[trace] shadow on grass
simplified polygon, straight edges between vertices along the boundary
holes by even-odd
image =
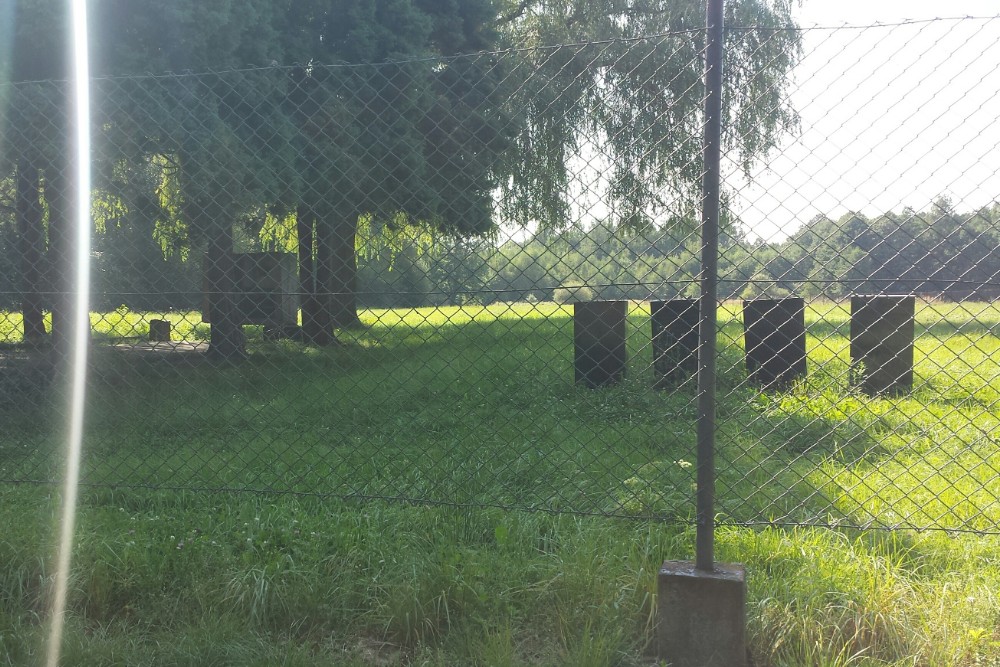
[[[286,341],[252,343],[248,361],[228,367],[104,351],[94,356],[84,462],[84,482],[109,486],[308,494],[329,497],[503,507],[688,522],[693,519],[696,408],[693,383],[674,391],[652,391],[648,322],[640,310],[629,319],[630,374],[620,386],[590,391],[573,385],[572,321],[567,309],[530,317],[491,313],[451,324],[428,317],[375,324],[343,334],[346,346],[321,350]],[[894,401],[856,396],[836,377],[813,373],[806,382],[782,394],[761,394],[746,388],[741,348],[721,345],[717,497],[723,523],[865,524],[874,510],[863,507],[845,491],[844,475],[860,478],[894,459],[883,443],[902,432]],[[13,417],[0,450],[5,479],[55,479],[60,471],[58,435],[64,405],[53,400],[0,408]]]
[[[719,424],[717,438],[719,442],[717,494],[721,522],[736,524],[771,524],[840,525],[858,522],[845,511],[842,492],[830,471],[839,468],[857,469],[874,466],[887,454],[879,439],[880,427],[876,416],[859,413],[838,418],[823,414],[822,399],[811,397],[800,386],[787,393],[767,394],[744,390],[729,394],[724,400],[729,404]]]

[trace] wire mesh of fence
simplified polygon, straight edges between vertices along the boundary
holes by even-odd
[[[684,28],[663,34],[361,64],[282,65],[94,79],[92,365],[82,483],[97,487],[305,494],[693,522],[697,366],[704,30]],[[719,277],[716,512],[721,523],[1000,531],[1000,308],[1000,176],[995,166],[1000,18],[968,18],[840,28],[730,27],[727,32],[723,225]],[[0,359],[4,434],[0,440],[0,481],[49,484],[60,476],[62,342],[75,260],[67,227],[66,84],[44,80],[0,83]]]

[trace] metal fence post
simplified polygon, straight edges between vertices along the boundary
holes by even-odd
[[[700,301],[697,446],[697,500],[696,568],[703,571],[714,571],[714,537],[715,429],[718,267],[720,206],[724,16],[724,0],[707,0],[705,123],[703,153],[704,164],[703,187],[701,292]]]
[[[658,656],[679,667],[744,667],[746,663],[745,630],[745,570],[740,564],[716,564],[714,556],[714,481],[718,267],[720,204],[723,40],[724,0],[707,0],[705,125],[703,149],[704,162],[703,187],[701,294],[700,298],[697,445],[697,498],[696,555],[694,567],[688,562],[666,561],[660,569],[658,584],[659,599]]]

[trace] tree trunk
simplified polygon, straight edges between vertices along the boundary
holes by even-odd
[[[235,276],[235,264],[233,252],[233,236],[231,226],[224,225],[211,230],[208,239],[207,257],[208,261],[207,274],[208,294],[211,319],[210,343],[208,353],[209,357],[222,361],[238,361],[247,358],[246,343],[242,324],[236,311],[235,294],[237,287]]]
[[[306,205],[299,205],[297,212],[299,274],[300,290],[302,294],[301,310],[302,314],[302,330],[304,342],[316,345],[327,344],[332,336],[332,327],[323,326],[329,319],[324,308],[324,303],[317,290],[317,262],[314,253],[314,232],[316,217],[312,210]]]
[[[334,326],[332,317],[330,291],[330,258],[331,248],[328,241],[327,224],[323,221],[317,220],[315,227],[316,253],[313,299],[315,310],[312,316],[312,327],[307,336],[308,343],[323,346],[334,344],[336,340],[333,330]]]
[[[320,250],[325,246],[328,250],[328,273],[323,284],[330,296],[330,315],[333,327],[342,328],[356,327],[361,324],[357,311],[357,267],[356,240],[358,215],[355,213],[345,218],[337,218],[336,222],[325,225],[326,239],[321,239]]]
[[[23,339],[26,344],[36,345],[42,342],[46,336],[41,291],[45,245],[43,222],[43,212],[40,201],[39,172],[28,160],[23,159],[18,162],[17,173],[15,214],[19,233],[18,244],[22,282],[22,299]]]
[[[300,280],[306,293],[302,304],[304,340],[315,345],[327,345],[335,343],[334,329],[358,326],[356,287],[357,266],[355,244],[358,214],[331,221],[332,216],[316,216],[313,211],[303,206],[299,211],[299,242]],[[312,243],[315,242],[315,262],[312,257]]]
[[[76,258],[73,251],[72,232],[72,205],[71,180],[68,173],[69,164],[61,165],[50,165],[46,168],[44,193],[49,209],[49,246],[48,251],[49,289],[52,294],[52,342],[57,354],[68,355],[73,338],[72,330],[75,287],[74,283]]]

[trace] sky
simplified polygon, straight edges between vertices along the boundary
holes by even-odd
[[[738,194],[734,205],[749,236],[776,241],[819,214],[837,217],[851,210],[870,215],[906,208],[924,209],[941,196],[949,197],[960,212],[993,203],[1000,197],[1000,2],[980,0],[927,1],[923,0],[806,0],[795,12],[800,27],[823,26],[803,33],[803,57],[795,71],[790,101],[801,117],[801,130],[783,142],[754,173],[750,183],[732,172],[726,181]],[[898,26],[832,30],[824,28],[907,22],[915,22]],[[965,16],[999,18],[930,21]]]

